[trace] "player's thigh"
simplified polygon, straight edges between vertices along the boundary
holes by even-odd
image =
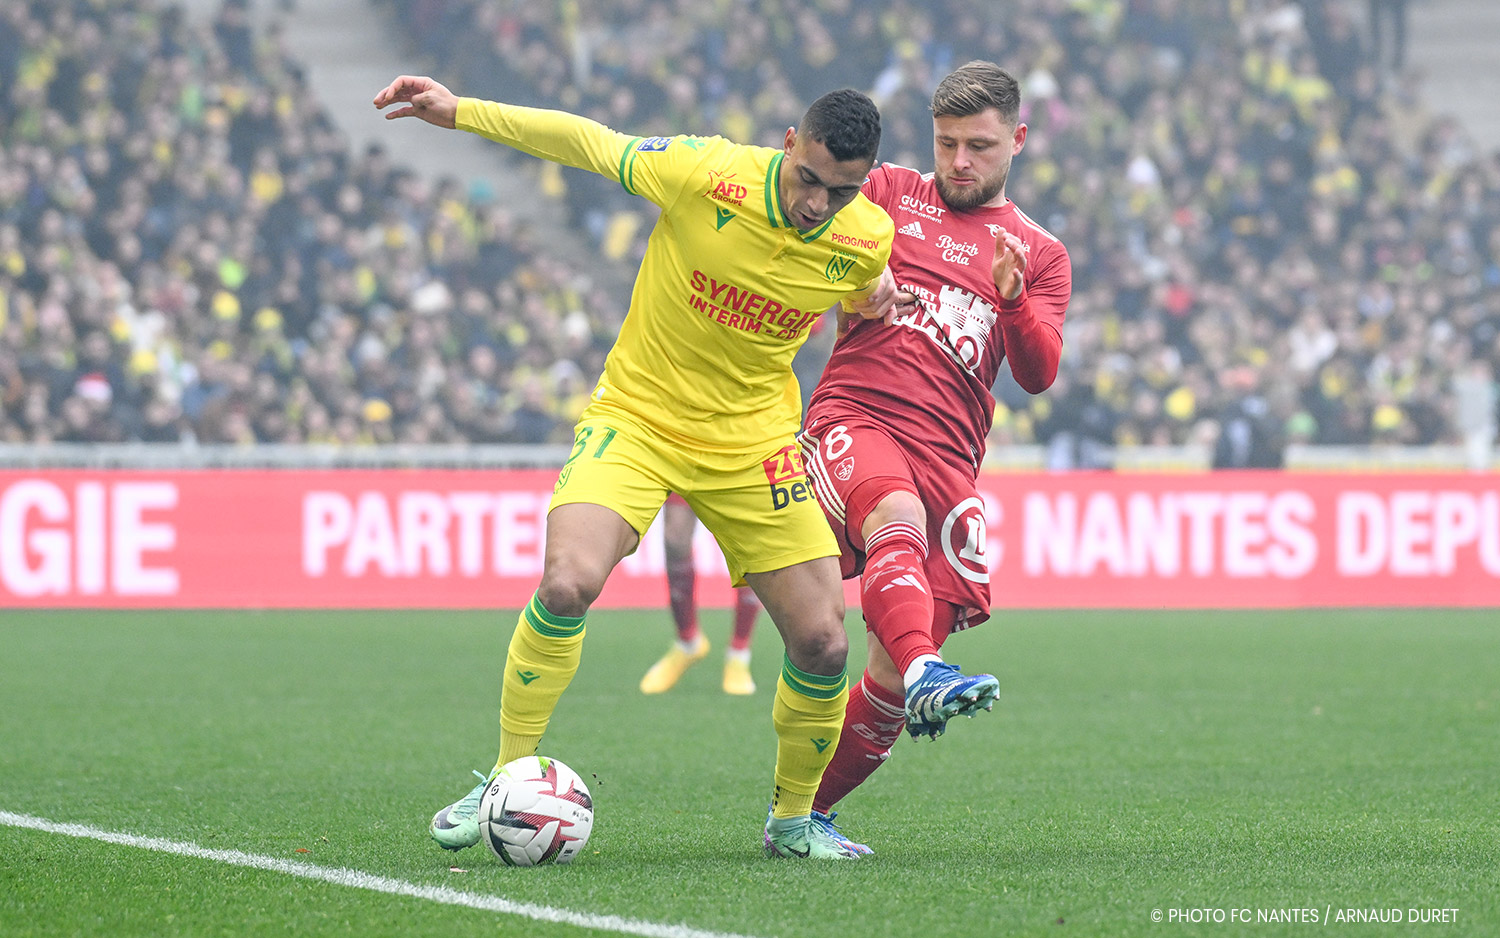
[[[691,508],[681,496],[672,492],[667,498],[661,510],[663,543],[665,552],[669,558],[679,558],[691,555],[692,541],[698,522]]]
[[[907,493],[919,509],[920,502],[908,455],[886,430],[865,419],[816,419],[799,437],[809,476],[821,505],[838,537],[843,556],[841,562],[845,577],[858,573],[863,565],[864,528],[870,515],[889,495],[899,492]],[[916,522],[920,516],[907,519]]]
[[[547,519],[543,574],[537,593],[543,605],[552,613],[571,616],[583,615],[601,591],[610,573],[622,558],[636,550],[640,537],[627,521],[612,509],[590,503],[565,503],[550,510]]]
[[[976,490],[972,470],[931,461],[916,464],[916,481],[927,515],[928,556],[924,569],[934,598],[954,604],[960,610],[951,631],[959,631],[988,619],[990,606],[990,582],[985,503]],[[942,637],[934,630],[934,640],[941,644]]]
[[[814,674],[832,674],[844,669],[847,653],[847,637],[843,627],[844,608],[842,588],[837,563],[831,555],[807,560],[774,570],[748,573],[746,578],[782,635],[789,659],[799,668]]]

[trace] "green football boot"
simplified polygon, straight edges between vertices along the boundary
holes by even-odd
[[[486,776],[476,770],[472,773],[481,780],[465,797],[437,812],[431,820],[430,833],[434,840],[444,849],[457,851],[477,844],[481,838],[477,819],[478,811],[484,792],[497,773],[498,769]]]
[[[809,815],[803,815],[798,817],[783,819],[768,817],[764,833],[764,849],[768,856],[780,858],[843,859],[858,859],[858,854],[830,836],[824,828],[813,823]]]

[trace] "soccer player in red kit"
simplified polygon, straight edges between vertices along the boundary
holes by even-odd
[[[928,174],[886,163],[871,172],[862,192],[891,215],[897,229],[890,263],[901,301],[889,322],[850,319],[811,398],[801,445],[818,498],[840,543],[843,576],[860,576],[863,611],[870,637],[868,666],[859,685],[851,687],[842,737],[814,800],[814,821],[861,853],[870,849],[848,841],[832,827],[832,807],[885,761],[904,724],[913,737],[941,735],[949,718],[991,708],[999,686],[990,674],[967,676],[941,658],[939,649],[950,633],[982,623],[991,609],[984,508],[975,486],[995,408],[991,390],[1003,357],[1020,387],[1036,395],[1052,385],[1060,361],[1063,317],[1071,295],[1071,265],[1064,245],[1010,202],[1004,191],[1011,162],[1026,141],[1017,80],[993,63],[975,61],[956,70],[939,84],[932,99],[936,172]]]

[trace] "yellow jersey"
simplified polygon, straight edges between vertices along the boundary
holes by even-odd
[[[661,208],[634,286],[628,312],[586,415],[606,415],[614,409],[684,446],[723,454],[757,452],[795,432],[800,420],[800,393],[790,365],[815,319],[840,301],[872,290],[889,257],[894,233],[891,218],[862,194],[819,228],[802,232],[785,219],[776,187],[783,155],[781,150],[735,144],[720,137],[631,137],[577,115],[464,98],[458,104],[456,126],[543,158],[607,176]]]

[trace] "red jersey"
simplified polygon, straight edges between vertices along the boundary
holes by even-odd
[[[1010,357],[1013,376],[1028,392],[1039,393],[1053,383],[1061,353],[1063,320],[1071,293],[1071,265],[1063,244],[1008,201],[1003,206],[962,212],[951,210],[940,197],[933,175],[887,163],[873,170],[863,187],[864,195],[892,215],[896,230],[890,265],[898,287],[918,297],[917,311],[897,317],[893,324],[857,319],[837,342],[809,405],[809,413],[856,413],[880,419],[899,438],[917,440],[945,456],[956,457],[978,470],[994,415],[992,391],[1002,358]],[[1003,227],[1025,243],[1027,259],[1022,292],[1014,301],[1001,298],[991,273],[997,229]]]

